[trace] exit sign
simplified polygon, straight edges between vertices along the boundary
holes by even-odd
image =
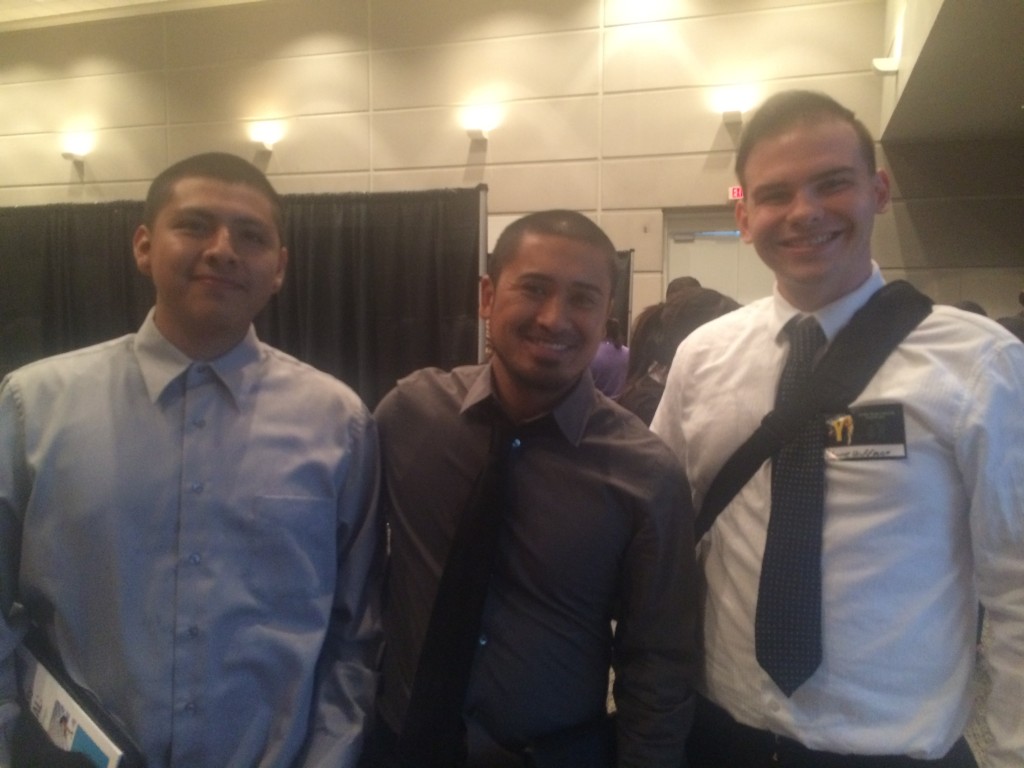
[[[735,185],[737,186],[730,186],[728,190],[728,200],[741,200],[744,198],[742,186]]]

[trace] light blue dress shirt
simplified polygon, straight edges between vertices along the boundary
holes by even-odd
[[[375,423],[356,395],[344,384],[258,341],[253,331],[232,351],[209,363],[192,362],[160,336],[151,314],[138,333],[26,366],[0,384],[0,725],[9,726],[17,712],[12,655],[28,617],[44,626],[73,678],[88,688],[136,740],[151,767],[355,765],[375,685],[374,668],[380,639],[377,594],[383,540],[375,509],[379,470]],[[0,765],[4,764],[7,739],[0,739]]]

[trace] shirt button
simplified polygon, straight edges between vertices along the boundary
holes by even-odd
[[[199,634],[199,628],[196,626],[190,626],[187,631],[189,638],[196,638]]]
[[[185,704],[184,710],[187,714],[192,715],[196,714],[197,709],[197,705],[191,701]]]
[[[513,449],[518,449],[520,448],[522,444],[520,439],[518,438],[514,438],[511,444]]]
[[[204,418],[200,417],[193,418],[192,424],[197,428],[201,429],[205,427],[206,423]]]
[[[198,565],[201,561],[201,555],[198,553],[192,553],[188,559],[189,563],[194,565]]]
[[[190,492],[197,494],[202,492],[204,488],[204,484],[201,482],[193,482],[190,486]]]
[[[481,646],[486,646],[488,642],[488,635],[481,633],[478,639],[478,644]]]

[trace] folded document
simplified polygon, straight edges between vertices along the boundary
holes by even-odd
[[[129,768],[138,763],[133,759],[126,759],[125,750],[117,742],[124,738],[112,733],[110,725],[103,726],[83,705],[82,696],[73,695],[68,685],[62,682],[64,675],[40,654],[35,654],[23,645],[18,648],[23,696],[28,708],[56,746],[63,750],[80,753],[88,757],[97,768]]]

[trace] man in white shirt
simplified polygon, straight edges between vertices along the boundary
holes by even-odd
[[[838,423],[863,431],[872,424],[882,449],[826,451],[821,549],[821,660],[814,672],[787,695],[761,667],[755,647],[755,620],[771,504],[771,463],[769,459],[727,505],[697,547],[706,579],[704,685],[688,749],[691,766],[858,766],[975,765],[961,734],[970,714],[978,598],[986,608],[993,639],[988,660],[993,678],[987,718],[994,740],[990,765],[1024,766],[1024,418],[1024,347],[987,318],[937,305],[885,361]],[[746,196],[735,209],[740,231],[776,275],[775,293],[697,329],[678,349],[652,428],[675,450],[691,480],[696,510],[720,468],[773,407],[776,388],[790,346],[782,328],[797,315],[814,315],[829,342],[884,283],[869,247],[874,217],[889,205],[889,177],[875,166],[873,139],[852,113],[824,94],[794,91],[771,97],[744,128],[735,166]]]
[[[341,382],[257,340],[251,320],[281,286],[288,257],[282,242],[280,200],[263,173],[240,157],[212,152],[181,160],[154,179],[133,244],[137,266],[156,286],[156,304],[137,333],[27,365],[0,383],[0,767],[71,765],[71,757],[46,746],[19,696],[15,676],[15,652],[31,626],[44,636],[76,684],[133,740],[148,768],[353,766],[361,748],[363,725],[372,701],[380,639],[377,593],[384,541],[376,509],[378,472],[376,424],[355,393]]]

